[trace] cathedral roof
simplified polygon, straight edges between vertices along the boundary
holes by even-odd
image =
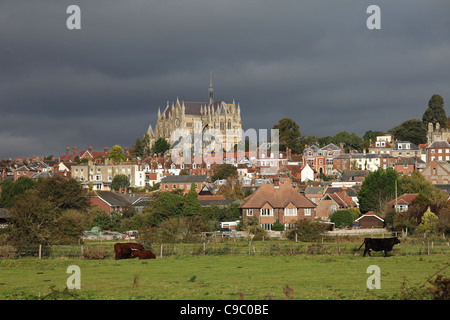
[[[201,115],[201,109],[202,105],[204,107],[209,105],[209,102],[196,102],[180,101],[180,103],[181,107],[184,103],[185,109],[185,114],[188,115]],[[217,100],[219,101],[214,101],[211,107],[213,107],[215,112],[219,107],[219,113],[225,113],[225,108],[230,108],[230,105],[225,103],[223,100]],[[165,115],[167,119],[169,115],[169,112],[171,112],[172,108],[168,106],[165,110]],[[227,110],[228,112],[231,110]]]

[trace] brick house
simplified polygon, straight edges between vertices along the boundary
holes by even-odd
[[[34,168],[27,166],[24,165],[14,170],[14,181],[16,181],[21,177],[27,177],[29,178],[34,174],[38,172],[38,170]]]
[[[388,203],[388,208],[386,209],[390,210],[394,208],[396,212],[404,212],[408,210],[409,206],[412,202],[419,194],[417,193],[411,194],[413,193],[408,193],[400,196],[396,199],[393,200]]]
[[[445,161],[441,161],[431,160],[421,172],[424,177],[433,184],[450,184],[450,164]]]
[[[446,141],[435,141],[429,145],[426,150],[427,150],[427,161],[429,162],[434,160],[441,161],[450,161],[450,144]]]
[[[132,207],[132,203],[127,200],[122,196],[111,191],[106,191],[98,190],[90,192],[88,196],[91,206],[97,206],[101,208],[108,214],[115,211],[123,213],[122,212]]]
[[[344,151],[332,143],[320,148],[314,145],[311,146],[305,145],[305,149],[303,153],[303,166],[309,165],[318,175],[322,174],[327,175],[331,174],[333,169],[333,164],[334,158],[340,155]]]
[[[260,225],[266,230],[271,230],[273,225],[277,221],[285,226],[285,229],[288,229],[292,223],[299,219],[308,219],[313,220],[316,216],[316,205],[302,194],[288,184],[279,184],[276,178],[273,184],[265,184],[260,186],[255,192],[245,199],[240,208],[241,215],[244,221],[251,217],[255,217]]]
[[[410,175],[415,171],[421,168],[425,165],[424,161],[417,157],[409,157],[405,158],[399,158],[397,162],[393,165],[393,168],[401,175]]]
[[[88,150],[83,150],[79,152],[78,153],[77,148],[75,145],[73,148],[73,154],[70,153],[70,147],[66,147],[66,154],[59,157],[59,161],[64,162],[69,162],[74,161],[77,156],[78,156],[79,160],[88,159],[88,160],[92,160],[98,163],[102,163],[101,159],[105,159],[108,158],[109,152],[107,147],[104,148],[104,151],[100,152],[93,151],[93,150],[92,146],[89,146]]]
[[[340,209],[340,205],[329,194],[325,194],[318,204],[316,208],[316,217],[326,220],[330,218],[328,217],[335,212],[335,211]]]
[[[211,181],[207,175],[172,175],[170,176],[166,176],[161,180],[160,187],[160,191],[165,192],[170,191],[174,191],[180,189],[185,193],[189,192],[189,191],[193,182],[196,188],[196,192],[199,193],[205,185],[206,185]]]

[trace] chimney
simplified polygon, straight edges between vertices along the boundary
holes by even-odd
[[[89,146],[89,152],[92,153],[92,146]]]
[[[105,153],[109,152],[108,151],[108,147],[105,147],[104,150]]]
[[[77,153],[77,148],[75,145],[73,148],[73,155],[76,155]]]
[[[66,155],[70,155],[70,147],[66,147]]]
[[[279,178],[277,177],[273,179],[274,187],[274,189],[279,189]]]

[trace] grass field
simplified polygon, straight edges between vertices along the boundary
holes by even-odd
[[[416,290],[432,275],[449,264],[449,249],[431,255],[421,254],[406,254],[407,248],[394,249],[392,256],[383,257],[381,253],[374,253],[372,257],[364,257],[360,254],[350,253],[339,254],[251,255],[240,254],[210,255],[174,255],[153,260],[115,260],[111,258],[100,260],[86,260],[78,258],[56,258],[46,259],[28,258],[0,259],[0,299],[41,299],[53,291],[62,292],[66,287],[66,281],[71,274],[65,273],[69,265],[79,265],[81,273],[81,289],[69,290],[76,298],[94,300],[129,300],[218,300],[311,299],[315,300],[398,299],[402,298],[402,289]],[[377,265],[381,271],[381,289],[367,290],[366,280],[372,275],[366,272],[369,265]],[[446,277],[450,277],[450,267],[440,272]]]

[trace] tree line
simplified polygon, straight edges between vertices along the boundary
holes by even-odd
[[[409,232],[450,234],[450,205],[447,200],[448,196],[446,192],[438,188],[426,179],[419,171],[415,171],[409,176],[405,175],[401,176],[392,168],[385,169],[380,168],[376,171],[370,172],[363,182],[357,196],[361,213],[365,213],[372,211],[380,215],[385,221],[387,227],[395,231],[399,231],[408,229]],[[402,194],[419,194],[409,206],[407,211],[398,212],[393,208],[388,208],[388,203],[394,200]]]
[[[433,125],[439,124],[441,128],[447,128],[447,118],[444,106],[444,100],[439,94],[435,94],[428,100],[428,105],[421,119],[414,118],[406,120],[385,132],[378,130],[367,130],[362,137],[354,133],[350,133],[346,131],[342,131],[333,136],[326,136],[322,137],[312,136],[303,136],[299,126],[292,118],[284,118],[278,121],[278,123],[274,124],[273,129],[279,129],[279,136],[280,150],[291,149],[293,154],[302,154],[306,145],[311,145],[315,144],[322,147],[332,143],[339,147],[342,142],[345,152],[355,150],[360,152],[369,147],[370,141],[374,142],[377,136],[386,134],[391,134],[394,140],[403,141],[409,141],[417,145],[427,143],[427,136],[428,124],[433,122]]]
[[[122,232],[128,230],[139,230],[144,239],[174,242],[192,240],[202,232],[219,230],[220,221],[235,221],[239,219],[239,203],[232,203],[228,206],[220,207],[216,206],[202,207],[195,190],[195,184],[186,195],[179,191],[157,193],[145,208],[142,214],[138,214],[131,208],[121,213],[117,212],[107,213],[99,207],[91,207],[87,190],[82,188],[81,184],[75,180],[56,177],[35,181],[26,177],[22,177],[14,182],[7,180],[1,182],[0,206],[9,210],[11,217],[7,228],[1,229],[0,238],[0,244],[9,244],[19,247],[32,244],[52,245],[57,244],[77,244],[84,231],[97,227],[103,230]]]

